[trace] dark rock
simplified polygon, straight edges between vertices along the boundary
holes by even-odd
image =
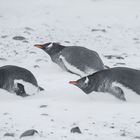
[[[104,29],[93,29],[90,31],[95,32],[100,31],[106,33],[104,32],[108,32]]]
[[[54,122],[54,119],[51,119],[51,122]]]
[[[61,136],[63,138],[61,139],[66,138],[68,137],[66,136]]]
[[[135,44],[140,44],[140,41],[136,41]]]
[[[23,33],[30,35],[32,34],[28,31],[24,31]]]
[[[138,123],[140,123],[140,121],[135,122]]]
[[[29,43],[29,41],[25,40],[21,41],[24,43]]]
[[[7,59],[5,58],[0,58],[1,61],[7,61]]]
[[[34,68],[39,68],[39,65],[34,65]]]
[[[133,138],[137,139],[140,139],[140,136],[136,136]]]
[[[22,41],[26,39],[25,37],[21,36],[16,36],[12,38],[15,40],[17,40]]]
[[[2,35],[1,38],[7,38],[9,36],[7,35]]]
[[[126,131],[124,130],[120,130],[121,132],[121,136],[126,136]]]
[[[35,135],[37,133],[38,135],[38,131],[34,129],[29,129],[31,130],[27,130],[21,134],[20,138],[24,137],[31,136]]]
[[[139,38],[133,38],[133,40],[139,40]]]
[[[46,108],[48,106],[46,105],[40,105],[40,108]]]
[[[15,53],[16,56],[18,53],[16,50],[12,51]]]
[[[126,136],[126,133],[124,132],[120,135],[122,136]]]
[[[63,41],[66,43],[70,43],[70,41]]]
[[[7,137],[14,137],[16,135],[13,133],[5,133],[4,136]]]
[[[43,116],[48,116],[48,114],[44,113],[40,114]]]
[[[114,126],[110,126],[110,128],[114,129],[116,127]]]
[[[6,112],[4,113],[2,114],[4,115],[8,115],[10,113]]]
[[[112,58],[119,59],[125,59],[123,57],[115,55],[104,55],[104,57],[106,57],[108,59],[114,59]]]
[[[35,30],[29,27],[25,27],[25,29],[30,31],[34,31]]]
[[[42,62],[40,61],[44,62],[42,61],[47,62],[47,60],[41,59],[37,59],[36,62]]]
[[[32,51],[28,52],[31,54],[36,54],[36,52]]]
[[[71,129],[71,133],[77,133],[81,134],[82,133],[79,127],[75,127]]]

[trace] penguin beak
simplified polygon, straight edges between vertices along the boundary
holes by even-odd
[[[69,81],[69,84],[76,85],[77,85],[77,81]]]
[[[44,45],[39,44],[35,44],[34,47],[41,48],[41,49],[44,48]]]

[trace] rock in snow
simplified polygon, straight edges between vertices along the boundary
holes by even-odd
[[[21,36],[15,36],[14,35],[13,40],[17,40],[22,41],[26,39],[25,37]]]
[[[82,133],[79,127],[74,127],[71,129],[71,133],[77,133],[81,134]]]
[[[14,137],[16,135],[13,133],[5,133],[4,136],[7,137]]]
[[[34,129],[29,129],[31,130],[27,130],[21,134],[20,138],[30,136],[34,136],[32,135],[38,134],[38,131]]]

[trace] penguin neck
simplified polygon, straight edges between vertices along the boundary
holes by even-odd
[[[65,48],[67,47],[57,44],[54,44],[53,47],[48,50],[47,49],[47,53],[51,56],[50,57],[55,55],[59,53]],[[44,49],[44,51],[45,51],[45,50]]]

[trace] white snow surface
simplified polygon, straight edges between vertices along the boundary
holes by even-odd
[[[79,79],[79,77],[64,71],[51,61],[50,57],[45,52],[40,49],[33,47],[34,44],[50,42],[59,42],[65,45],[73,45],[84,46],[98,52],[104,63],[106,65],[110,67],[118,66],[122,66],[140,69],[140,65],[139,61],[140,55],[140,0],[0,0],[0,66],[10,64],[24,67],[31,71],[35,76],[40,86],[46,90],[35,95],[24,98],[11,94],[4,90],[0,90],[0,140],[19,140],[22,133],[27,130],[32,129],[36,129],[39,133],[37,135],[23,138],[21,139],[30,140],[113,140],[131,140],[140,139],[140,103],[137,96],[132,100],[125,102],[120,101],[114,97],[107,93],[93,93],[89,95],[84,94],[80,89],[67,83],[70,81]],[[76,126],[80,127],[82,134],[71,133],[71,128]],[[22,36],[26,38],[25,40],[14,40],[13,36]],[[134,95],[133,91],[126,89],[125,94],[128,96]],[[5,133],[14,133],[13,137],[4,136]]]

